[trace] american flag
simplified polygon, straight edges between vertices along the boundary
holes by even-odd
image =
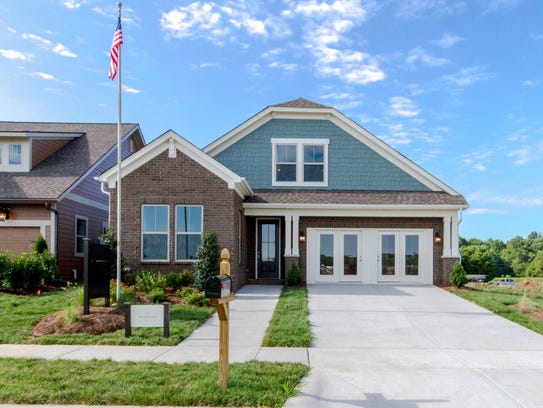
[[[110,55],[111,58],[108,79],[112,80],[116,77],[119,61],[120,45],[123,44],[122,30],[121,25],[121,20],[119,16],[116,30],[114,34],[111,46]]]

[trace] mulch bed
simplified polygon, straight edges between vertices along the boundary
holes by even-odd
[[[59,311],[42,318],[32,331],[33,336],[38,337],[47,335],[85,333],[96,335],[116,331],[124,328],[124,310],[112,307],[90,307],[90,315],[83,315],[83,308],[81,307],[76,309],[81,316],[82,321],[69,324],[65,322],[62,316],[63,311]]]

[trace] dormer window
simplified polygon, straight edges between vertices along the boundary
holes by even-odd
[[[273,165],[272,186],[327,186],[327,179],[328,139],[284,139],[274,138],[272,141],[272,159]]]
[[[9,147],[9,164],[12,165],[20,165],[22,162],[22,145],[20,144],[10,144]]]

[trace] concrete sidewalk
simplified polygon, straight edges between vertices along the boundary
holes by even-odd
[[[218,361],[219,350],[218,346],[219,322],[216,312],[212,317],[180,344],[176,346],[124,346],[74,345],[36,345],[0,344],[0,357],[58,359],[77,360],[108,359],[115,361],[148,361],[173,363]],[[281,362],[298,362],[309,365],[308,352],[306,348],[266,348],[261,346],[264,335],[278,300],[282,287],[274,285],[246,285],[237,292],[234,301],[230,303],[230,341],[229,362],[242,362],[251,360]]]

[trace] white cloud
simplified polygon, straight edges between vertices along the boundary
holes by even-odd
[[[218,67],[221,65],[218,63],[201,63],[199,66],[199,68],[203,69],[208,68],[213,68]]]
[[[530,37],[534,40],[541,41],[539,40],[543,40],[543,34],[532,34]]]
[[[486,146],[481,146],[478,150],[471,152],[462,154],[460,157],[462,163],[476,171],[483,172],[487,171],[487,164],[491,162],[492,158],[495,154],[494,150],[489,148]]]
[[[298,65],[296,64],[291,64],[275,62],[273,62],[269,64],[270,69],[271,68],[274,68],[281,69],[285,71],[290,72],[295,71],[298,67]]]
[[[134,88],[129,87],[126,85],[122,85],[122,90],[127,93],[138,94],[142,91],[139,90]]]
[[[392,116],[407,117],[411,117],[418,116],[419,112],[417,107],[413,101],[407,98],[399,96],[389,98],[389,112]]]
[[[8,31],[13,34],[15,34],[18,32],[13,28],[11,27],[7,27]]]
[[[168,33],[171,37],[180,39],[195,36],[202,36],[216,43],[220,43],[229,36],[233,37],[233,30],[244,29],[247,34],[254,36],[268,36],[270,28],[274,34],[281,35],[276,26],[281,26],[280,22],[274,22],[271,18],[261,19],[247,10],[245,3],[239,0],[226,6],[221,5],[214,2],[193,2],[186,6],[181,6],[163,14],[160,21],[162,29]]]
[[[463,38],[458,36],[453,35],[446,33],[444,33],[441,38],[431,41],[431,44],[437,45],[439,47],[446,49],[446,48],[450,48],[457,44],[459,42],[463,40]]]
[[[406,59],[406,63],[410,65],[414,65],[415,63],[419,62],[423,65],[433,67],[441,66],[450,62],[444,58],[435,57],[429,54],[421,47],[416,48],[409,51]]]
[[[81,1],[75,0],[65,0],[64,2],[64,6],[69,9],[76,9],[87,3],[87,1],[85,0],[79,0]]]
[[[51,41],[37,35],[33,34],[22,33],[22,37],[23,39],[30,40],[34,42],[43,48],[48,48],[52,45]]]
[[[77,56],[76,54],[70,51],[63,45],[59,43],[57,43],[52,49],[53,52],[62,56],[73,58],[76,58]]]
[[[19,59],[17,60],[30,61],[32,58],[32,54],[24,53],[16,50],[0,49],[0,55],[4,57],[5,58],[14,60]]]
[[[55,77],[53,75],[41,72],[36,72],[32,75],[34,75],[46,80],[55,80]]]
[[[474,215],[495,214],[505,214],[508,212],[507,211],[499,209],[481,208],[471,208],[466,211],[467,214]]]
[[[474,84],[478,82],[486,81],[494,78],[494,74],[489,73],[485,71],[482,67],[475,66],[475,67],[462,68],[457,74],[447,75],[443,77],[446,81],[451,82],[461,87],[469,86]]]
[[[308,18],[309,22],[303,25],[305,31],[304,40],[305,46],[313,55],[316,59],[315,67],[320,75],[327,76],[334,76],[348,83],[365,84],[381,81],[385,78],[385,74],[380,68],[376,58],[367,53],[356,50],[344,49],[340,48],[343,38],[353,27],[362,23],[366,15],[366,11],[359,1],[349,1],[341,2],[337,1],[331,4],[312,1],[307,1],[298,3],[290,2],[291,6],[294,12]]]
[[[59,55],[72,58],[76,58],[78,56],[72,52],[68,49],[62,44],[58,43],[53,46],[53,43],[49,40],[40,36],[33,34],[23,33],[21,38],[32,41],[42,48],[47,49]]]
[[[532,80],[526,80],[522,81],[522,83],[523,86],[532,87],[537,85],[537,82]]]
[[[464,1],[432,0],[395,0],[399,4],[395,15],[400,18],[407,19],[432,18],[446,16],[460,13],[466,8],[466,4]]]
[[[521,4],[521,0],[480,0],[480,2],[484,8],[483,14],[494,13],[504,11],[508,11],[515,8]]]

